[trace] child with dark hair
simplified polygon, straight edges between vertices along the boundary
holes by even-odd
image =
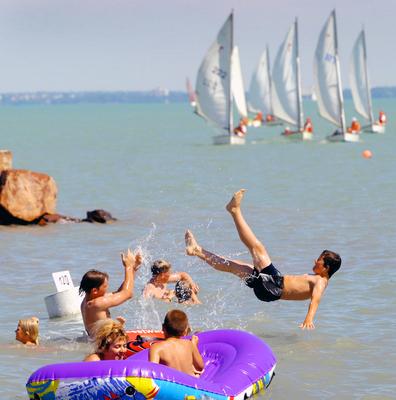
[[[133,297],[135,272],[137,271],[142,261],[142,257],[140,253],[133,253],[128,249],[127,253],[121,253],[121,258],[125,273],[123,282],[117,291],[110,293],[107,292],[108,288],[108,274],[95,270],[91,270],[85,273],[81,281],[79,289],[80,293],[86,293],[81,305],[81,311],[86,331],[90,337],[93,335],[92,328],[95,322],[102,319],[110,318],[109,308],[117,306],[123,303]],[[124,320],[120,316],[118,320]]]
[[[171,310],[166,315],[162,327],[165,336],[165,340],[151,344],[149,355],[149,361],[155,363],[162,364],[193,376],[198,376],[203,372],[204,364],[202,357],[198,349],[198,338],[195,334],[189,339],[181,338],[190,332],[189,322],[186,314],[180,310]]]
[[[210,252],[199,246],[191,232],[187,231],[185,235],[186,247],[186,254],[192,256],[197,256],[217,270],[232,273],[245,280],[246,285],[252,289],[259,300],[267,302],[278,300],[311,300],[304,322],[299,326],[303,329],[314,329],[314,317],[323,294],[328,284],[330,277],[341,267],[341,259],[338,254],[325,249],[314,263],[313,270],[314,274],[294,275],[282,275],[274,266],[264,246],[256,237],[244,218],[240,206],[245,190],[243,189],[234,194],[231,200],[226,207],[233,219],[241,241],[245,244],[252,256],[254,265],[238,261],[226,259]]]
[[[143,297],[148,298],[156,298],[164,301],[171,302],[176,293],[172,290],[167,288],[167,284],[172,282],[183,281],[190,287],[195,296],[198,292],[199,288],[188,273],[184,272],[172,272],[172,267],[170,263],[164,260],[156,260],[151,267],[152,276],[149,282],[147,282],[143,291]]]

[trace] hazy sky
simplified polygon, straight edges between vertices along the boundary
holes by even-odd
[[[160,86],[175,90],[184,90],[185,77],[189,76],[193,82],[201,60],[233,7],[235,15],[235,43],[239,45],[243,72],[246,88],[261,53],[268,42],[273,61],[277,50],[295,16],[299,18],[300,47],[303,87],[308,89],[312,84],[313,55],[319,33],[331,11],[335,6],[337,16],[342,78],[344,86],[348,86],[347,77],[350,54],[354,42],[363,24],[366,29],[370,75],[372,86],[396,85],[396,0],[152,0],[0,0],[0,45],[1,53],[0,72],[0,92],[50,90],[145,90]]]

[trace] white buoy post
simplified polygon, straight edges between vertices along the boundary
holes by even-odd
[[[49,318],[55,318],[64,317],[72,315],[76,315],[81,313],[80,307],[83,297],[80,297],[78,293],[78,287],[73,287],[73,288],[60,292],[45,297],[45,302]]]
[[[80,306],[84,296],[80,296],[78,292],[79,288],[74,286],[69,271],[60,271],[52,274],[57,289],[57,293],[45,297],[44,299],[49,317],[50,318],[66,317],[67,316],[81,314]]]

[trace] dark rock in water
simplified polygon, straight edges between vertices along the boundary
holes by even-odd
[[[35,221],[45,214],[54,214],[56,209],[57,191],[57,187],[53,178],[45,174],[26,170],[9,169],[0,172],[0,224],[22,224],[35,223]]]
[[[110,223],[117,220],[117,219],[113,217],[110,213],[106,211],[101,209],[91,211],[87,211],[87,217],[81,221],[86,222]]]
[[[82,220],[78,218],[70,217],[58,214],[45,214],[37,221],[38,225],[43,226],[44,226],[50,223],[72,223],[81,222]]]

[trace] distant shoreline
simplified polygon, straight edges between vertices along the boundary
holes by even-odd
[[[0,106],[37,104],[35,105],[80,104],[127,104],[150,103],[185,103],[189,102],[187,93],[183,91],[171,91],[164,89],[157,89],[149,91],[75,91],[71,92],[53,91],[24,92],[14,93],[0,93]],[[375,87],[371,90],[373,98],[396,98],[396,86],[389,87]],[[351,99],[351,91],[348,89],[344,90],[345,99]],[[310,99],[312,96],[304,96],[304,99]]]

